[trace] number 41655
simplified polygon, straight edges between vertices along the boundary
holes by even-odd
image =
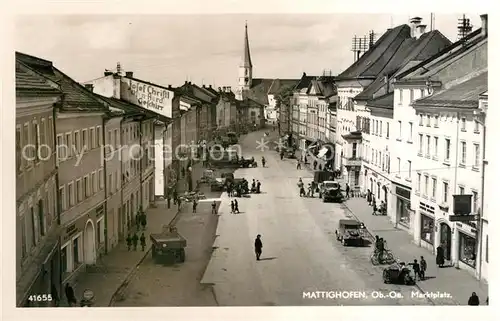
[[[35,302],[39,302],[52,301],[52,295],[50,294],[39,294],[37,295],[30,295],[28,299],[30,301]]]

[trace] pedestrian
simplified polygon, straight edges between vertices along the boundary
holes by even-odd
[[[216,201],[213,201],[211,205],[212,207],[212,214],[217,214],[217,210],[216,205],[217,207]]]
[[[167,195],[167,208],[170,209],[171,205],[171,200],[172,194],[171,196],[170,190]]]
[[[138,231],[140,228],[142,217],[140,211],[138,211],[135,218],[136,228]]]
[[[197,204],[197,200],[195,198],[193,201],[192,209],[193,213],[196,213]]]
[[[367,201],[369,205],[371,205],[372,197],[371,192],[368,188],[367,193]]]
[[[259,233],[256,238],[254,243],[254,247],[257,261],[260,260],[260,255],[261,257],[263,245],[261,240],[261,236]]]
[[[307,156],[304,156],[304,162],[307,166],[308,162]]]
[[[372,215],[377,215],[377,210],[376,201],[374,200],[372,204],[373,210],[373,211]]]
[[[282,161],[284,157],[284,153],[282,150],[280,153],[280,158]]]
[[[131,233],[129,233],[126,239],[127,247],[129,252],[131,250],[132,242],[132,238],[130,234]]]
[[[414,261],[412,265],[415,277],[415,281],[417,281],[417,279],[421,279],[421,274],[420,267],[419,263],[417,259],[414,259]]]
[[[73,288],[71,287],[69,283],[66,283],[65,288],[65,293],[68,304],[71,307],[77,304],[77,301],[74,292]]]
[[[146,241],[144,233],[144,231],[141,235],[140,239],[140,243],[142,248],[142,251],[145,251]]]
[[[261,191],[261,185],[260,181],[257,180],[256,189],[257,193],[260,193]]]
[[[234,202],[232,199],[231,204],[231,214],[234,214],[235,210]]]
[[[442,268],[444,264],[444,248],[442,244],[438,246],[436,250],[436,263],[440,269],[441,268]]]
[[[489,305],[489,295],[485,301],[485,304],[488,305]]]
[[[180,198],[178,198],[177,201],[178,211],[182,210],[181,209],[182,202]]]
[[[480,301],[479,298],[475,292],[472,292],[472,293],[468,301],[468,305],[475,306],[476,306],[480,305]]]
[[[421,280],[425,280],[425,272],[427,268],[427,263],[422,255],[420,258],[420,278]]]
[[[239,208],[238,201],[236,200],[234,200],[234,212],[239,214],[240,213]]]
[[[174,189],[173,193],[173,197],[174,205],[176,205],[178,200],[178,194],[177,189]]]
[[[313,165],[313,169],[316,170],[318,164],[316,160],[314,160]]]
[[[182,177],[185,177],[186,172],[184,167],[181,168],[181,173]]]
[[[52,283],[51,287],[51,291],[52,299],[54,303],[54,306],[57,307],[59,306],[60,301],[57,289],[54,283]]]
[[[135,232],[132,238],[133,245],[134,247],[134,251],[136,251],[137,250],[138,240],[139,239],[136,233]]]
[[[297,165],[296,169],[299,170],[301,170],[301,160],[299,160],[301,159],[297,160]]]
[[[345,186],[346,194],[346,199],[350,198],[349,197],[350,188],[347,182],[346,184],[346,188]]]
[[[146,229],[147,221],[147,217],[145,213],[142,214],[142,219],[141,221],[143,229],[144,230]]]
[[[263,155],[261,159],[262,165],[262,167],[265,167],[266,161]]]

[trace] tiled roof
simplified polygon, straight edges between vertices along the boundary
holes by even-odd
[[[336,92],[336,87],[333,81],[328,79],[320,80],[322,79],[314,79],[310,82],[311,84],[310,86],[312,90],[314,87],[314,92],[318,95],[326,97],[329,97],[335,95],[337,91]]]
[[[277,78],[279,79],[274,79],[268,91],[268,94],[274,94],[272,95],[278,94],[285,88],[292,88],[296,86],[299,81],[298,79],[281,79]]]
[[[39,94],[47,93],[48,94],[62,94],[62,92],[49,84],[48,79],[39,74],[31,71],[26,67],[20,63],[16,62],[16,92],[24,91],[31,92]]]
[[[310,83],[313,79],[319,78],[316,76],[309,76],[305,74],[304,72],[301,78],[297,83],[297,84],[293,90],[300,91],[301,89],[308,88]]]
[[[394,93],[392,92],[390,93],[368,101],[366,105],[366,106],[371,107],[383,108],[390,109],[392,110],[393,108],[394,97]]]
[[[484,72],[479,75],[452,87],[438,92],[432,95],[415,101],[412,105],[415,107],[443,107],[466,108],[477,108],[478,104],[479,96],[487,90],[488,90],[488,72]]]
[[[436,54],[451,44],[449,40],[437,30],[435,30],[424,34],[417,39],[413,38],[407,38],[404,41],[388,62],[383,73],[379,74],[376,80],[372,82],[369,86],[365,88],[363,92],[357,95],[356,99],[360,100],[365,99],[370,99],[374,97],[378,91],[387,87],[385,80],[386,74],[389,78],[389,81],[396,76],[398,70],[414,61],[419,61],[424,60]],[[382,95],[387,93],[387,90],[382,90]]]
[[[255,79],[252,79],[252,85],[250,89],[247,93],[247,97],[251,99],[255,100],[265,105],[269,103],[268,100],[268,93],[274,79],[253,78]]]
[[[386,31],[373,46],[354,63],[337,77],[339,79],[353,79],[366,77],[369,78],[374,78],[384,71],[388,63],[406,39],[411,38],[410,27],[405,24]]]

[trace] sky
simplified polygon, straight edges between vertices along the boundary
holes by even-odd
[[[254,78],[300,78],[303,72],[312,75],[319,75],[326,69],[337,75],[353,63],[352,37],[367,35],[372,29],[379,37],[388,29],[408,22],[410,17],[418,16],[423,18],[422,23],[430,27],[430,13],[396,14],[345,14],[234,14],[200,15],[33,15],[17,16],[15,28],[15,47],[18,51],[52,61],[56,67],[80,83],[101,77],[105,69],[115,70],[118,61],[124,70],[134,72],[134,77],[163,85],[180,85],[187,80],[200,84],[210,84],[216,86],[236,86],[239,66],[243,55],[244,25],[247,20]],[[435,28],[453,41],[457,41],[457,23],[462,14],[440,14],[435,15]],[[478,14],[465,14],[470,20],[474,30],[482,25]]]

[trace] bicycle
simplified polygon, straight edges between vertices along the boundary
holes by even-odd
[[[370,258],[371,262],[373,265],[386,264],[391,264],[395,262],[396,262],[396,260],[392,252],[389,250],[384,249],[382,255],[381,259],[378,254],[380,254],[378,250],[373,251],[373,252]]]

